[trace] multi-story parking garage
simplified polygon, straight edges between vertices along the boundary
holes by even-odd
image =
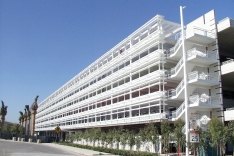
[[[214,116],[221,116],[222,102],[220,78],[220,70],[219,53],[217,43],[217,32],[214,11],[211,11],[186,25],[185,30],[185,35],[181,35],[181,25],[167,20],[163,16],[157,15],[99,58],[73,78],[40,103],[36,117],[36,131],[40,132],[53,131],[56,126],[60,126],[62,130],[72,130],[89,128],[94,127],[106,127],[124,125],[138,125],[144,123],[155,122],[159,122],[165,119],[172,121],[172,122],[180,118],[184,119],[187,111],[189,120],[197,120],[211,118]]]

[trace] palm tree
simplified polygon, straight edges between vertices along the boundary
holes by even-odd
[[[19,120],[20,125],[22,125],[23,124],[24,116],[23,112],[21,111],[19,111],[20,115]]]
[[[29,108],[29,105],[25,105],[26,113],[27,111],[26,116],[27,116],[26,120],[28,120],[27,126],[27,130],[28,134],[27,134],[29,137],[30,133],[30,122],[31,116],[31,112]]]
[[[34,101],[32,105],[31,104],[32,116],[32,129],[31,127],[32,131],[32,132],[30,133],[34,135],[35,131],[35,121],[36,117],[35,117],[37,112],[38,106],[37,101],[39,97],[40,96],[36,96]]]
[[[1,103],[2,101],[2,106],[0,112],[1,119],[0,128],[2,128],[5,122],[5,117],[7,113],[7,107],[9,106],[5,106],[4,102],[2,100]]]
[[[60,127],[58,125],[54,130],[56,134],[56,142],[58,139],[58,135],[61,131]]]

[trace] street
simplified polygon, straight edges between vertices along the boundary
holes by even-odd
[[[46,144],[27,143],[25,142],[16,142],[4,140],[0,140],[0,156],[81,156],[74,153],[69,152],[68,150],[49,146]]]

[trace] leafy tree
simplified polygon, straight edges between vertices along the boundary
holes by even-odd
[[[163,153],[168,153],[169,151],[169,146],[170,136],[172,129],[169,122],[167,120],[165,121],[164,119],[162,123],[161,121],[161,141],[163,145]]]
[[[120,137],[120,142],[124,150],[125,148],[125,147],[128,142],[129,135],[129,131],[124,129],[124,131],[123,129]]]
[[[100,138],[101,142],[103,148],[106,142],[107,138],[107,137],[106,133],[103,131],[102,131],[100,135]],[[107,145],[107,144],[106,143],[106,145]],[[105,147],[106,147],[106,146],[105,145]]]
[[[11,133],[11,125],[9,124],[4,124],[2,130],[3,132],[7,133]]]
[[[122,129],[114,129],[112,135],[113,133],[113,141],[116,142],[117,145],[117,149],[119,149],[119,144],[120,142]]]
[[[230,121],[227,126],[228,127],[229,141],[232,143],[233,147],[233,156],[234,154],[234,121]]]
[[[84,133],[83,138],[84,139],[86,140],[86,145],[89,143],[87,142],[91,140],[90,132],[89,134],[90,130],[86,129]]]
[[[107,145],[110,145],[111,143],[111,149],[113,146],[114,137],[113,134],[113,130],[109,130],[106,134],[106,139]]]
[[[202,150],[207,151],[207,149],[210,143],[209,141],[210,135],[209,131],[203,131],[200,129],[198,129],[199,137],[199,142],[198,147],[200,150],[201,151]]]
[[[75,139],[78,141],[82,140],[83,136],[83,132],[82,131],[79,131],[75,132]]]
[[[215,117],[216,118],[212,118],[210,122],[209,121],[208,130],[210,134],[210,137],[212,145],[212,146],[216,146],[217,148],[217,154],[218,156],[218,151],[220,151],[220,156],[221,155],[223,155],[225,151],[225,145],[228,140],[228,128],[225,126],[224,125],[219,119]],[[220,150],[219,149],[220,147]]]
[[[148,124],[143,130],[145,131],[143,132],[145,135],[145,139],[147,142],[151,142],[154,146],[155,148],[155,146],[158,141],[159,135],[157,127],[154,127],[156,126],[152,123]]]
[[[139,151],[140,147],[141,147],[142,141],[140,134],[139,132],[135,139],[135,142],[137,151]]]
[[[128,135],[128,143],[130,147],[130,150],[132,150],[132,147],[136,144],[135,140],[135,136],[134,131],[130,131]]]
[[[22,138],[24,131],[25,133],[25,128],[23,126],[19,125],[18,128],[18,130],[19,134],[18,132],[19,136],[21,136]]]
[[[142,142],[144,143],[146,140],[146,133],[144,128],[141,128],[138,134],[141,141]]]
[[[15,124],[14,124],[10,126],[10,132],[12,136],[16,135],[18,132],[18,123],[17,125]]]
[[[174,129],[174,136],[178,146],[177,147],[177,151],[181,151],[181,147],[185,145],[185,136],[183,132],[182,131],[184,125],[184,121],[183,121],[180,119],[178,120],[174,123],[175,128]]]
[[[75,136],[75,134],[73,133],[68,133],[66,136],[66,141],[71,142],[69,143],[73,143]]]
[[[93,138],[94,144],[97,140],[98,142],[99,144],[99,140],[101,139],[101,136],[103,132],[102,133],[101,128],[94,128],[93,131],[94,138],[93,136]],[[103,137],[103,139],[104,139],[104,138]]]
[[[95,143],[95,130],[93,127],[92,129],[88,129],[87,132],[89,134],[85,134],[88,136],[86,136],[88,139],[88,141],[92,142],[94,147]]]

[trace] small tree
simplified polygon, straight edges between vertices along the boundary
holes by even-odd
[[[101,128],[95,128],[93,131],[94,138],[93,136],[94,144],[97,140],[99,145],[99,142],[100,138],[101,140],[101,135],[102,133]]]
[[[228,123],[228,127],[229,141],[232,143],[233,147],[233,156],[234,154],[234,121],[232,121]]]
[[[201,151],[202,150],[207,151],[207,149],[210,143],[209,141],[210,135],[209,131],[203,131],[200,129],[198,130],[199,136],[199,142],[198,147],[200,150]]]
[[[95,137],[95,133],[96,133],[94,128],[87,130],[88,134],[86,134],[89,140],[89,141],[93,143],[93,147],[95,145],[95,141],[96,141]]]
[[[91,140],[91,137],[89,131],[91,130],[86,129],[84,133],[83,138],[84,138],[86,142],[86,145],[89,143],[87,142]]]
[[[135,135],[134,131],[130,131],[128,137],[128,143],[130,147],[130,150],[132,150],[132,147],[136,144],[135,139]]]
[[[107,145],[110,145],[111,143],[111,149],[113,146],[113,142],[114,138],[113,134],[113,130],[109,130],[106,134],[106,139]]]
[[[16,135],[18,132],[18,124],[14,124],[10,126],[10,130],[12,137]]]
[[[217,155],[219,155],[220,152],[220,156],[221,154],[222,156],[225,152],[225,145],[228,140],[228,128],[225,126],[224,125],[219,119],[215,117],[214,119],[213,117],[209,123],[208,128],[210,134],[212,146],[216,146],[217,148]],[[219,153],[218,152],[219,151],[220,151]]]
[[[120,138],[120,142],[123,148],[124,150],[125,148],[125,147],[128,142],[129,135],[129,131],[127,130],[122,130],[122,132]]]
[[[155,148],[156,143],[158,143],[158,141],[159,135],[157,127],[154,127],[156,126],[152,123],[149,124],[144,128],[144,132],[143,132],[145,135],[145,140],[152,143],[154,147],[155,150]]]
[[[177,151],[181,151],[181,147],[185,145],[185,136],[183,132],[182,131],[184,125],[184,121],[183,121],[180,119],[176,121],[174,127],[175,125],[174,132],[174,136],[176,140],[178,146],[177,147]]]
[[[75,132],[75,138],[78,142],[79,141],[83,139],[83,132],[82,131],[79,131]]]
[[[139,151],[140,147],[141,147],[142,141],[140,134],[138,132],[138,134],[135,138],[135,142],[137,151]]]
[[[100,138],[102,146],[103,148],[104,146],[107,147],[104,145],[108,145],[106,144],[107,136],[106,134],[103,130],[100,135]]]
[[[24,133],[25,129],[22,125],[19,125],[19,133],[20,137],[22,137]]]
[[[138,134],[141,141],[142,142],[144,143],[146,140],[146,135],[145,128],[141,128]]]
[[[167,153],[169,152],[169,148],[170,134],[172,130],[172,129],[169,122],[167,120],[165,121],[164,119],[162,123],[161,121],[161,141],[163,145],[163,153]]]
[[[66,136],[66,141],[72,143],[73,143],[75,136],[75,134],[73,133],[68,133]]]
[[[117,129],[114,129],[112,135],[113,133],[113,141],[116,142],[117,146],[117,149],[119,149],[119,145],[121,136],[122,128],[121,130]]]

